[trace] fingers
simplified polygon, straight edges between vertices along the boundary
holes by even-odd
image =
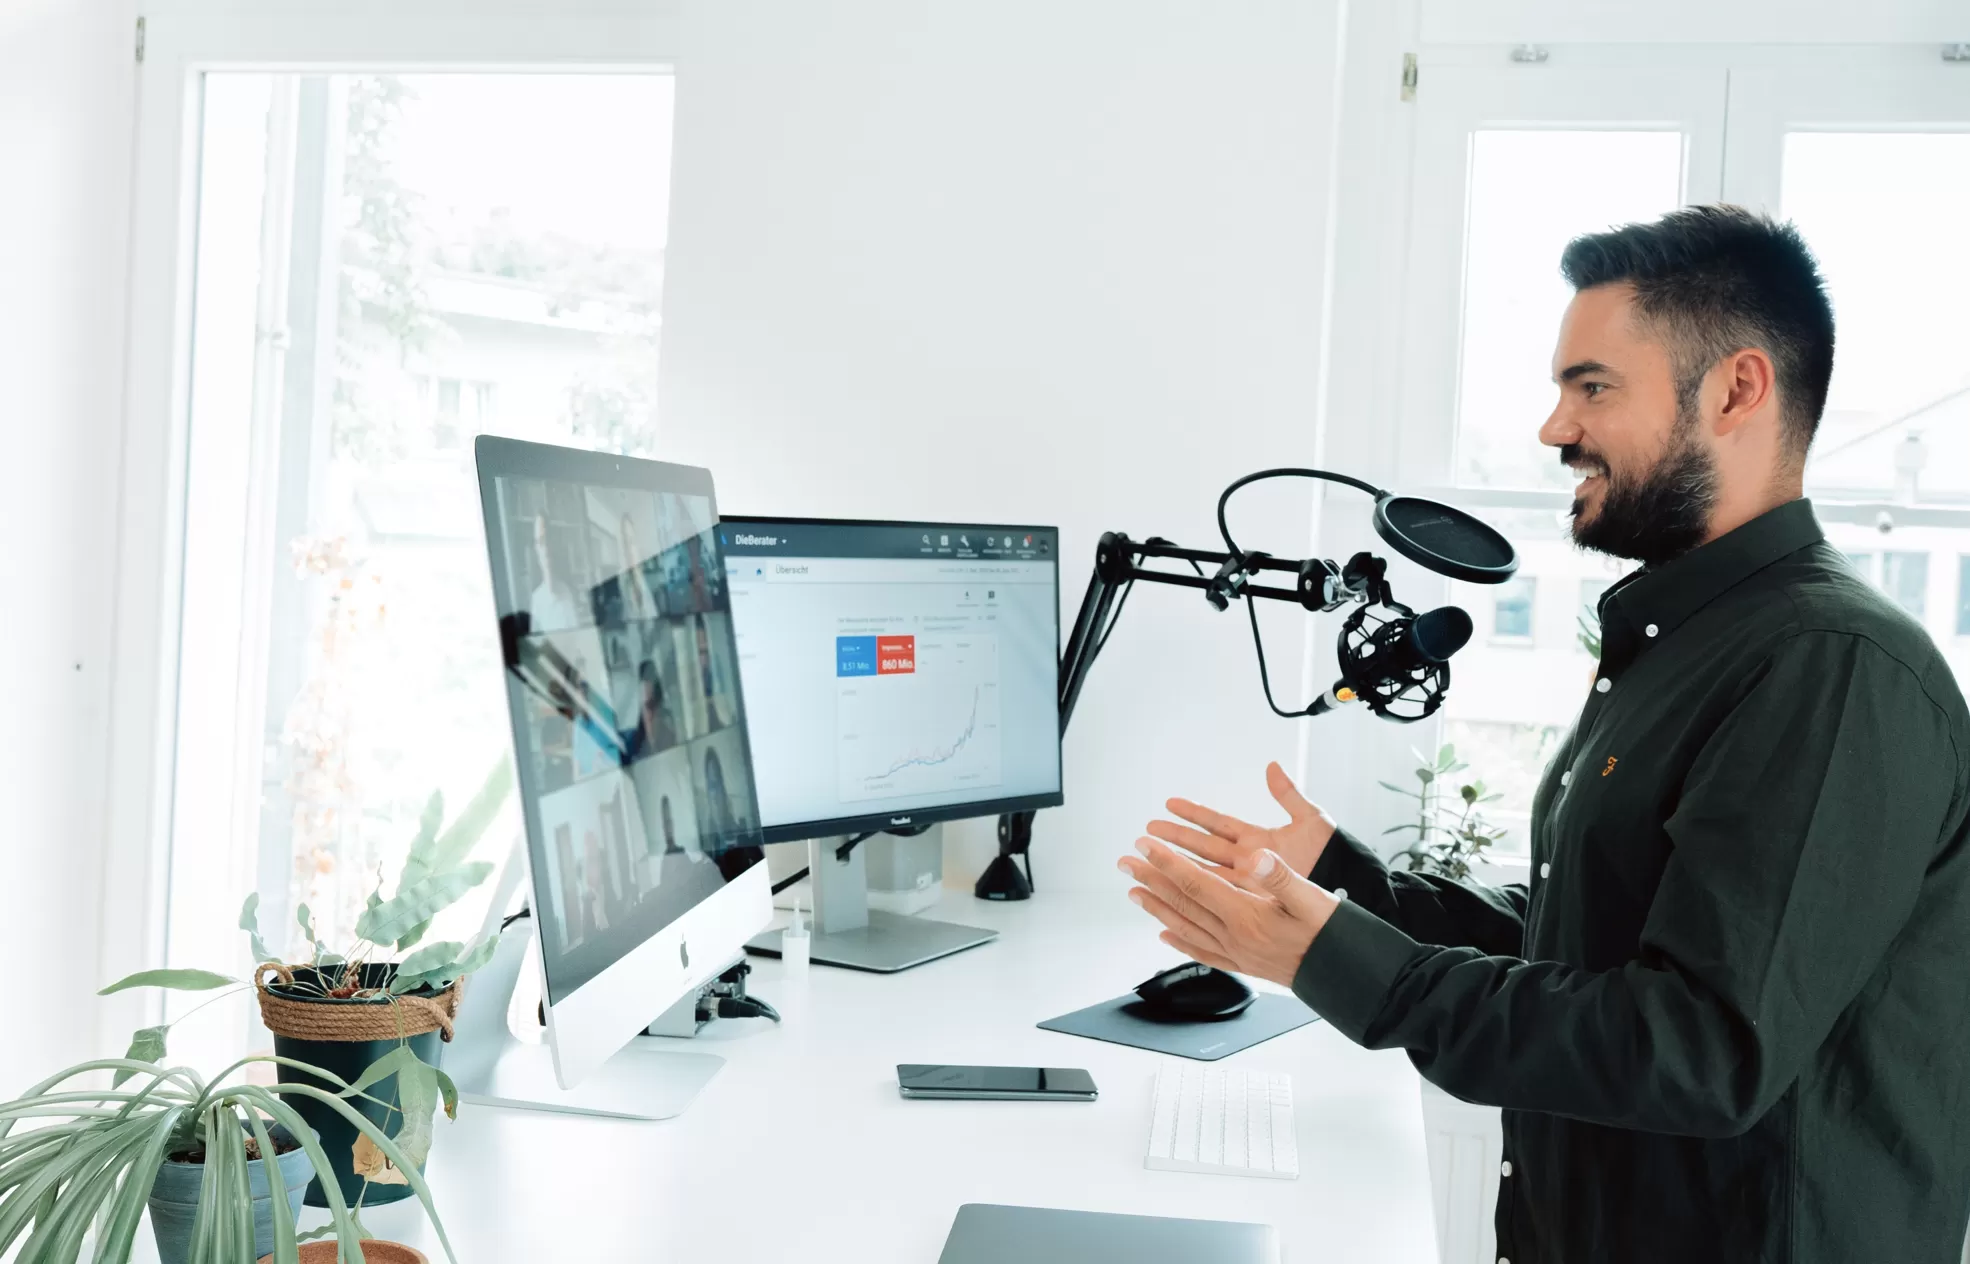
[[[1210,870],[1154,839],[1144,838],[1136,843],[1144,858],[1125,857],[1119,862],[1120,868],[1182,915],[1217,936],[1223,931],[1225,914],[1239,902],[1254,898],[1231,883],[1223,870]]]
[[[1322,815],[1319,808],[1306,799],[1280,764],[1276,761],[1269,764],[1266,771],[1268,788],[1275,799],[1294,822]]]
[[[1234,865],[1244,854],[1243,848],[1227,839],[1166,820],[1150,821],[1146,828],[1149,834],[1171,845],[1182,848],[1214,864],[1226,866]]]
[[[1166,908],[1201,928],[1214,939],[1224,932],[1223,919],[1184,890],[1175,881],[1146,861],[1133,857],[1125,857],[1117,864],[1122,871],[1148,891]]]
[[[1185,939],[1172,931],[1164,931],[1158,935],[1161,941],[1195,960],[1217,969],[1234,973],[1238,972],[1238,966],[1220,952]]]
[[[1172,798],[1166,802],[1166,808],[1176,816],[1222,838],[1234,840],[1257,828],[1239,819],[1217,812],[1191,801],[1179,798]]]
[[[1163,923],[1168,930],[1190,942],[1222,955],[1225,948],[1219,939],[1173,908],[1149,890],[1138,887],[1127,893],[1132,901]]]
[[[1331,907],[1334,897],[1312,882],[1296,873],[1269,849],[1256,851],[1230,872],[1231,880],[1243,889],[1272,899],[1289,914],[1301,918],[1320,918]]]

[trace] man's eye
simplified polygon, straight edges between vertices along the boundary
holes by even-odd
[[[1597,398],[1599,394],[1607,389],[1607,384],[1596,382],[1587,382],[1582,384],[1582,388],[1589,399]]]

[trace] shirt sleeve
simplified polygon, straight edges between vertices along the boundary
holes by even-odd
[[[1345,892],[1347,899],[1418,940],[1439,945],[1473,947],[1491,955],[1516,955],[1522,951],[1528,892],[1525,883],[1495,887],[1462,883],[1435,876],[1391,870],[1381,858],[1346,831],[1336,830],[1310,875],[1311,880],[1330,891]]]
[[[1926,870],[1961,812],[1962,760],[1947,717],[1910,670],[1860,635],[1807,631],[1785,644],[1702,750],[1665,825],[1673,847],[1632,962],[1605,973],[1425,944],[1352,901],[1341,903],[1302,961],[1293,990],[1337,1029],[1368,1048],[1404,1048],[1427,1080],[1466,1100],[1644,1131],[1714,1137],[1737,1136],[1755,1123],[1786,1090],[1876,969],[1912,910]]]

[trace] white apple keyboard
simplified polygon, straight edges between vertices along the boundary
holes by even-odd
[[[1146,1165],[1150,1169],[1296,1180],[1299,1174],[1291,1076],[1169,1061],[1158,1072]]]

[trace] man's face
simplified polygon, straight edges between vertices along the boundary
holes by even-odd
[[[1561,397],[1539,434],[1578,477],[1573,507],[1573,537],[1583,548],[1658,565],[1692,549],[1705,538],[1717,479],[1699,416],[1680,408],[1674,370],[1667,348],[1633,319],[1631,287],[1610,284],[1577,292],[1563,318],[1552,367]]]

